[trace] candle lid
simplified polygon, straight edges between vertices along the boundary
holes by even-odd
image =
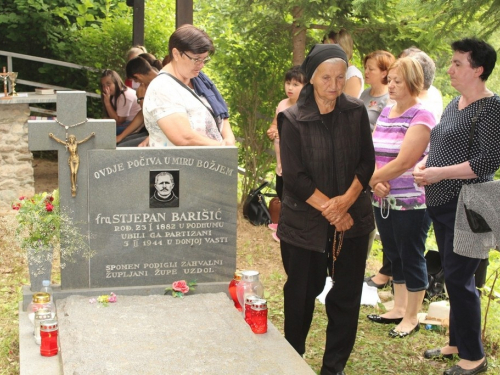
[[[242,277],[242,272],[244,271],[237,269],[234,273],[234,280],[240,281]]]
[[[41,331],[47,332],[56,331],[58,328],[58,322],[55,320],[46,320],[42,322],[41,321],[40,327]]]
[[[256,311],[262,310],[266,310],[267,308],[267,301],[264,299],[257,299],[252,302],[251,307],[252,310],[258,310]]]
[[[245,281],[253,281],[258,280],[259,273],[258,271],[248,270],[244,270],[246,271],[242,271],[242,280]]]
[[[246,296],[245,300],[246,304],[251,304],[255,301],[260,299],[261,298],[256,295],[250,295]]]
[[[50,294],[42,292],[37,292],[39,293],[34,293],[32,297],[32,301],[35,303],[48,303],[50,300]]]

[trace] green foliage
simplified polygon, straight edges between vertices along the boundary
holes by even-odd
[[[201,1],[198,5],[199,14],[204,14],[208,16],[198,18],[195,23],[208,31],[216,47],[216,53],[208,70],[209,76],[214,80],[229,106],[233,130],[239,142],[239,163],[246,171],[243,181],[243,191],[247,192],[259,183],[259,179],[265,176],[271,169],[274,158],[268,151],[272,145],[266,136],[266,132],[274,116],[275,109],[279,101],[284,97],[283,88],[284,72],[291,67],[291,46],[287,30],[276,25],[263,10],[262,5],[255,4],[255,10],[262,17],[255,17],[255,12],[243,12],[241,8],[231,6],[232,0],[227,0],[210,4]]]

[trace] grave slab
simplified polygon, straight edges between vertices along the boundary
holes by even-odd
[[[60,330],[59,334],[61,347],[60,355],[61,372],[44,372],[45,375],[73,374],[112,375],[121,374],[136,375],[181,375],[185,374],[222,375],[226,374],[313,375],[313,371],[288,343],[274,326],[269,321],[267,334],[258,335],[253,333],[233,304],[224,293],[189,295],[182,299],[169,296],[118,296],[118,301],[106,307],[89,303],[89,298],[74,295],[56,303]],[[32,356],[37,363],[56,363],[58,359]],[[21,341],[21,363],[26,356]],[[22,371],[21,375],[36,374]]]

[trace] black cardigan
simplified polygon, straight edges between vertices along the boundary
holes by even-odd
[[[337,99],[332,118],[332,124],[324,124],[313,94],[312,86],[308,85],[302,93],[296,104],[278,115],[278,126],[280,133],[280,149],[284,187],[282,206],[277,236],[284,241],[306,249],[323,252],[328,234],[329,223],[320,212],[305,202],[314,192],[316,188],[329,197],[333,197],[344,194],[357,176],[364,189],[349,211],[354,221],[353,227],[345,233],[346,239],[369,234],[375,227],[368,184],[374,170],[375,157],[368,116],[364,104],[360,100],[341,94]]]

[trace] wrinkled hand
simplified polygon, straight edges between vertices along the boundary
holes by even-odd
[[[413,171],[414,181],[418,186],[424,186],[439,182],[443,180],[442,173],[442,169],[438,167],[420,168],[417,169],[417,165]]]
[[[322,215],[333,225],[337,225],[343,218],[346,214],[352,203],[348,201],[348,199],[343,195],[334,197],[321,206],[323,208]]]
[[[267,131],[266,133],[270,140],[272,141],[276,139],[279,139],[279,135],[278,130],[276,126],[271,126]]]
[[[330,223],[330,224],[335,226],[335,229],[339,232],[346,231],[350,229],[354,224],[354,222],[350,214],[346,213],[345,215],[338,220],[336,224],[334,224]]]
[[[380,198],[385,198],[390,192],[391,187],[389,183],[387,182],[379,182],[381,183],[377,183],[373,188],[373,191],[376,196]]]

